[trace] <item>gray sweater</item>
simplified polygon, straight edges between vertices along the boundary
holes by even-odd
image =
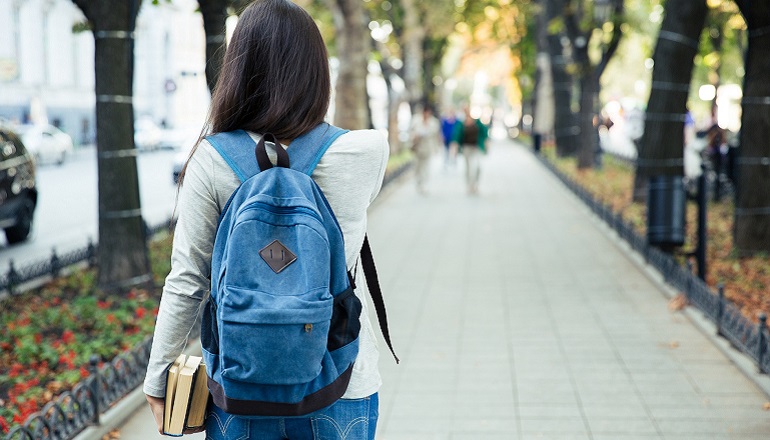
[[[144,392],[150,396],[161,397],[165,396],[165,370],[183,350],[201,308],[209,294],[211,257],[218,219],[225,204],[240,182],[232,170],[208,142],[203,141],[198,147],[188,165],[178,196],[176,211],[178,219],[174,235],[170,273],[166,278],[157,319],[149,365],[144,383]],[[367,225],[367,209],[380,190],[388,159],[389,148],[386,140],[380,132],[372,130],[359,130],[346,133],[335,140],[321,159],[312,176],[324,193],[337,218],[343,233],[348,268],[359,265],[358,255],[362,245]],[[377,392],[381,384],[378,366],[378,352],[375,337],[369,316],[368,295],[362,269],[358,266],[356,273],[356,294],[362,301],[360,347],[348,388],[343,398],[362,398]],[[259,137],[251,133],[252,138],[257,141]],[[270,158],[275,161],[273,150]]]

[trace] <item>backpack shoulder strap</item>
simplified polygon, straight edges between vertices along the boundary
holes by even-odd
[[[380,327],[384,338],[397,364],[400,362],[394,350],[390,337],[386,310],[371,249],[369,243],[367,234],[365,235],[363,245],[360,253],[365,279],[371,295]]]
[[[206,136],[206,139],[232,169],[238,178],[243,182],[249,178],[259,173],[260,169],[256,159],[254,147],[257,145],[252,138],[243,130],[233,130],[235,131],[217,133],[212,135]],[[243,146],[249,146],[253,148],[246,148]]]
[[[308,132],[297,138],[292,141],[287,151],[289,153],[291,168],[302,172],[308,175],[311,175],[323,155],[334,141],[342,135],[349,131],[323,122]]]
[[[311,175],[323,155],[332,143],[340,136],[350,131],[325,123],[321,123],[309,132],[293,140],[288,149],[291,167],[306,174]],[[245,148],[244,145],[255,146],[254,140],[244,130],[218,133],[205,137],[232,169],[242,182],[260,172],[260,168],[255,158],[254,148]]]

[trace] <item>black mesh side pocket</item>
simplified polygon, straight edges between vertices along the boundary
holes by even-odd
[[[212,354],[219,354],[219,345],[218,341],[219,335],[216,320],[216,304],[209,298],[206,303],[201,324],[201,346],[207,351]]]
[[[348,289],[334,299],[333,312],[327,347],[328,351],[333,351],[346,345],[353,341],[358,337],[360,330],[360,316],[362,309],[361,303],[357,296],[353,293],[353,288],[349,287]]]

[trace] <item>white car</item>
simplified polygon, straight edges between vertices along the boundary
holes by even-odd
[[[37,124],[33,125],[21,125],[16,129],[21,135],[21,139],[27,149],[33,156],[38,164],[47,163],[54,163],[60,165],[64,162],[67,156],[73,153],[73,142],[70,136],[54,126],[46,124]]]
[[[134,142],[137,149],[141,151],[151,151],[160,148],[163,136],[163,132],[159,126],[150,118],[143,117],[136,120],[134,124]]]

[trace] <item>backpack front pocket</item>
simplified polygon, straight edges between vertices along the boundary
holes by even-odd
[[[332,298],[319,300],[306,295],[302,297],[283,297],[283,307],[270,309],[260,308],[237,308],[238,302],[231,308],[226,299],[219,311],[221,315],[221,325],[219,329],[222,376],[228,379],[250,383],[274,385],[286,385],[308,383],[320,374],[326,349],[333,302]],[[232,288],[228,295],[270,295],[266,293]]]

